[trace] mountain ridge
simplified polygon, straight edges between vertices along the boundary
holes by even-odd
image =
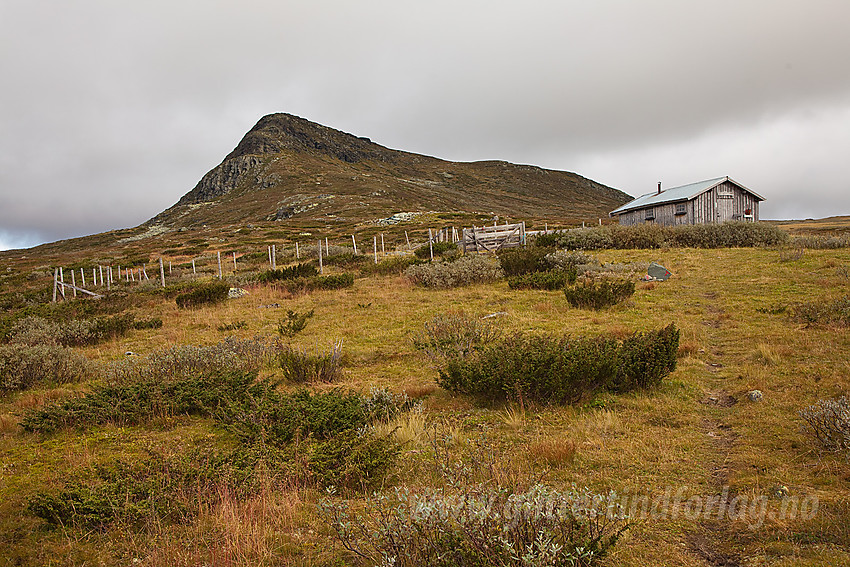
[[[219,225],[272,220],[290,221],[296,217],[304,221],[332,218],[358,222],[399,211],[444,211],[487,212],[503,216],[576,220],[607,216],[608,211],[631,199],[626,193],[573,173],[499,161],[458,162],[387,148],[365,137],[347,133],[286,113],[265,115],[247,132],[231,152],[174,205],[147,222],[179,226]]]

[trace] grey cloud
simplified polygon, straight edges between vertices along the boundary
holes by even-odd
[[[14,0],[0,5],[0,72],[4,86],[0,118],[0,230],[8,239],[23,233],[53,239],[138,224],[172,204],[229,151],[261,115],[282,110],[398,148],[455,160],[500,159],[574,171],[634,194],[662,179],[674,184],[727,174],[765,194],[771,216],[819,216],[850,212],[845,161],[850,123],[850,75],[845,70],[850,37],[844,30],[850,8],[844,1],[717,1],[709,3],[609,0],[593,2],[403,2],[393,1],[284,3],[253,1],[229,4],[198,1],[126,3],[87,0],[71,3]],[[810,188],[802,199],[799,186]]]

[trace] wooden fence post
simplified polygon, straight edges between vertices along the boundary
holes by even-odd
[[[113,278],[112,267],[110,264],[107,269],[107,290],[110,291],[111,289],[112,280]]]
[[[59,270],[59,278],[60,284],[64,284],[63,268],[60,265]],[[60,291],[64,300],[65,296],[66,298],[64,285],[60,285]]]
[[[104,284],[103,277],[103,269],[102,265],[99,265],[98,268],[99,268],[100,282],[101,288]]]
[[[377,254],[377,236],[373,236],[373,247],[374,263],[376,264],[378,263]]]
[[[322,251],[322,247],[321,240],[319,240],[318,243],[318,258],[319,262],[320,274],[323,274],[323,268]]]
[[[86,286],[85,279],[85,272],[83,268],[81,268],[81,276],[82,286],[84,287]]]
[[[223,279],[222,273],[221,256],[221,252],[219,251],[217,252],[218,264],[218,268],[219,280]]]
[[[268,246],[268,257],[270,268],[271,269],[273,269],[272,258],[271,246]]]
[[[295,245],[296,249],[296,259],[300,260],[300,254],[299,245],[297,241],[296,241]]]
[[[71,275],[72,283],[71,281],[73,288],[72,286],[73,297],[76,298],[77,296],[75,274],[74,270],[71,270]]]
[[[196,267],[195,260],[193,257],[192,262],[193,276],[196,275]]]
[[[54,273],[53,299],[54,304],[57,300],[58,278],[58,272],[59,272],[58,268],[55,268]]]
[[[159,260],[160,266],[161,283],[162,287],[166,287],[165,281],[165,277],[163,261],[161,256]]]
[[[352,234],[351,236],[353,244],[354,254],[355,255],[357,255],[358,254],[357,249],[356,240],[354,235]]]
[[[329,251],[329,247],[328,238],[326,235],[325,240],[325,246],[326,256],[330,256]]]
[[[384,237],[384,233],[381,233],[381,237],[382,253],[382,257],[384,257],[386,256],[385,249]]]
[[[235,250],[233,253],[234,272],[235,275],[237,272],[237,260]]]
[[[433,238],[432,231],[429,227],[429,245],[430,255],[430,259],[432,262],[434,258],[433,251]]]
[[[410,251],[411,247],[407,230],[405,230],[405,237],[408,251]]]

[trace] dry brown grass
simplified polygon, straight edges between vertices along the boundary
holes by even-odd
[[[9,414],[0,414],[0,433],[5,434],[11,434],[19,432],[18,420],[13,416]]]
[[[560,467],[570,465],[574,460],[578,447],[575,441],[567,437],[559,436],[556,437],[541,439],[528,444],[527,449],[529,458],[535,462],[542,463],[550,467]]]
[[[429,396],[437,390],[436,384],[419,384],[405,387],[403,391],[409,398],[416,400]]]

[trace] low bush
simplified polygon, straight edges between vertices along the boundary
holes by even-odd
[[[545,257],[555,250],[536,246],[524,246],[520,247],[508,248],[497,251],[497,254],[501,267],[506,276],[510,277],[548,270],[550,266]]]
[[[14,344],[12,345],[0,345],[0,394],[26,389],[38,385],[56,385],[84,381],[94,374],[94,365],[84,356],[68,348],[56,345],[43,344],[29,345]]]
[[[431,253],[433,248],[434,258],[451,258],[457,256],[459,253],[459,249],[455,243],[447,242],[435,242],[432,244],[427,243],[419,247],[414,250],[414,254],[418,259],[427,260],[431,258]]]
[[[131,329],[148,328],[143,325],[154,325],[158,321],[161,328],[162,320],[156,320],[136,321],[133,313],[126,313],[109,317],[100,317],[92,319],[72,319],[64,321],[53,321],[37,316],[29,316],[16,321],[7,334],[7,341],[12,344],[33,345],[43,344],[47,345],[80,346],[92,345],[110,339],[125,336]]]
[[[550,269],[565,271],[574,271],[579,275],[587,271],[600,265],[600,263],[596,257],[579,250],[558,250],[550,253],[546,257],[546,262]]]
[[[635,291],[635,285],[633,281],[627,280],[617,280],[604,279],[596,281],[587,280],[564,289],[564,293],[567,300],[574,308],[600,309],[614,305],[633,295]]]
[[[828,249],[838,249],[850,247],[850,234],[844,234],[840,235],[816,235],[796,236],[791,239],[790,246],[794,248],[817,249],[821,250]]]
[[[448,288],[479,283],[486,283],[494,281],[503,276],[503,272],[493,260],[485,256],[475,255],[468,255],[449,263],[433,263],[411,266],[405,270],[405,275],[416,284],[426,287],[439,288]]]
[[[163,322],[161,318],[156,317],[156,318],[145,319],[136,321],[134,321],[132,325],[134,329],[138,330],[149,329],[158,329],[163,326]]]
[[[705,248],[775,246],[788,242],[789,234],[774,225],[764,223],[736,222],[717,224],[681,225],[670,227],[653,224],[644,224],[628,226],[614,225],[570,230],[558,233],[557,242],[559,247],[574,250],[617,249],[638,249],[659,248],[664,246]]]
[[[679,339],[679,331],[672,325],[660,330],[646,333],[638,333],[623,341],[612,338],[572,338],[516,334],[494,341],[466,356],[447,356],[439,368],[438,384],[448,390],[477,397],[491,402],[508,400],[527,401],[548,404],[576,404],[604,389],[620,392],[655,386],[675,368]]]
[[[326,290],[341,289],[351,287],[354,285],[354,275],[351,273],[344,273],[325,276],[318,276],[308,280],[308,288],[311,290]]]
[[[606,388],[615,392],[625,392],[656,387],[661,383],[662,379],[676,368],[680,337],[680,331],[671,323],[666,327],[654,332],[638,332],[622,341],[617,354],[617,373],[606,383]]]
[[[423,262],[414,256],[390,256],[382,260],[376,264],[372,262],[363,263],[360,267],[360,273],[365,274],[390,275],[398,275],[403,274],[406,269],[411,266]]]
[[[536,484],[525,490],[510,490],[484,485],[414,490],[399,487],[392,494],[376,493],[367,499],[365,508],[351,506],[350,502],[333,500],[333,494],[320,502],[320,513],[344,548],[376,565],[414,567],[422,565],[505,566],[527,566],[532,565],[588,567],[598,564],[608,553],[628,527],[626,516],[616,503],[616,494],[595,494],[585,489],[561,491],[541,484]]]
[[[282,337],[292,338],[296,334],[306,328],[309,319],[313,317],[314,313],[314,309],[307,312],[300,312],[288,309],[286,319],[278,322],[278,332]]]
[[[850,295],[832,300],[826,300],[801,303],[791,307],[791,317],[797,322],[807,325],[834,325],[840,327],[850,327]]]
[[[278,362],[285,379],[290,382],[299,384],[321,382],[329,383],[338,379],[341,374],[342,341],[335,344],[329,351],[313,354],[290,347],[282,349],[278,355]]]
[[[204,305],[212,305],[224,302],[228,297],[230,287],[227,283],[220,281],[215,281],[206,284],[202,284],[188,292],[179,294],[175,299],[178,308],[187,308],[198,307]]]
[[[836,399],[822,400],[798,412],[805,423],[803,430],[817,441],[822,448],[832,452],[844,452],[850,459],[850,400],[845,396]]]
[[[557,290],[575,282],[577,277],[575,269],[568,271],[557,271],[553,270],[547,271],[534,272],[508,278],[508,284],[510,289],[521,290],[533,289],[540,290]]]
[[[449,358],[464,358],[501,337],[501,330],[492,319],[484,319],[458,314],[437,315],[423,325],[423,329],[413,337],[413,343],[416,349],[423,351],[433,359],[438,360]]]
[[[144,357],[131,357],[105,367],[108,382],[115,384],[124,384],[157,380],[161,381],[207,373],[216,373],[232,371],[251,372],[272,365],[276,359],[277,354],[284,347],[276,341],[261,337],[246,339],[229,337],[219,343],[207,346],[180,345],[155,351]]]
[[[256,279],[262,283],[269,283],[277,281],[290,280],[298,278],[307,278],[319,275],[318,269],[312,263],[300,263],[295,265],[266,271],[260,274]]]

